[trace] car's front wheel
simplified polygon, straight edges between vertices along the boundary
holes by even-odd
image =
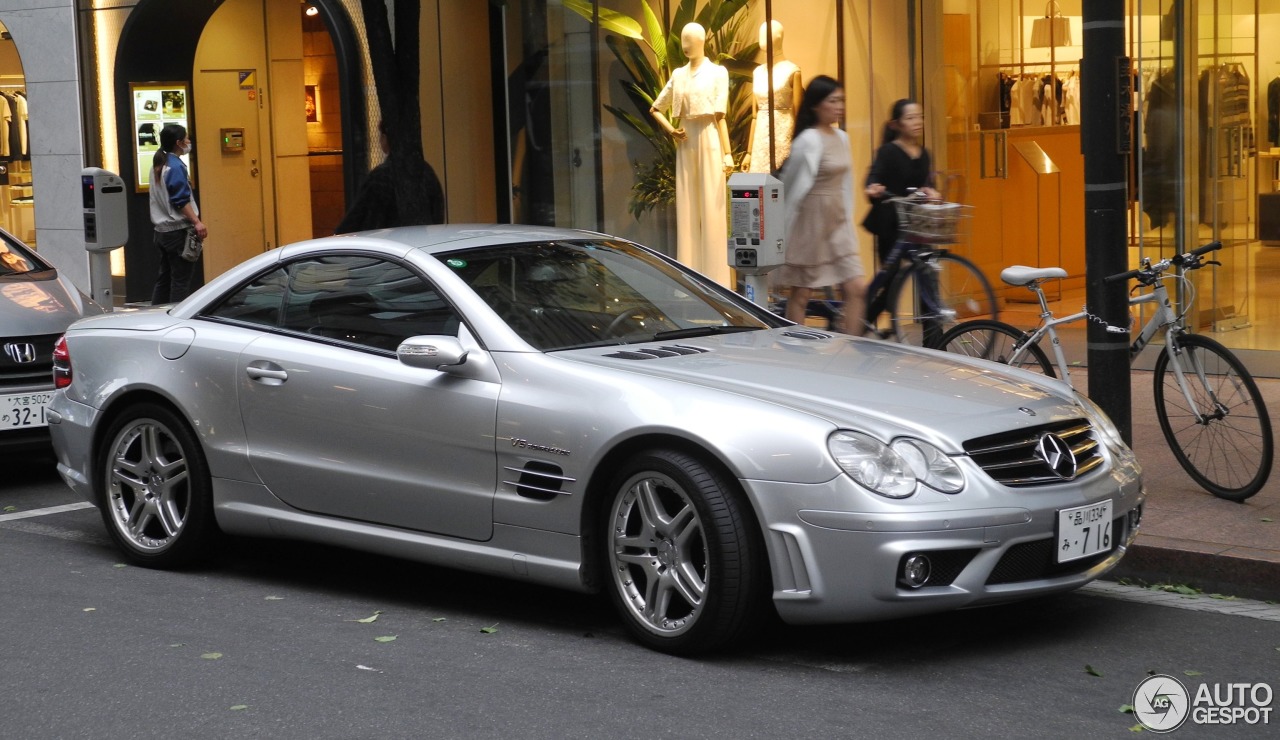
[[[132,562],[152,567],[172,568],[184,566],[208,552],[218,531],[213,516],[211,483],[207,465],[197,437],[176,413],[159,404],[145,403],[128,408],[109,426],[100,449],[98,489],[102,497],[102,512],[109,534]]]
[[[764,599],[767,582],[763,548],[753,516],[731,480],[688,454],[669,450],[651,450],[630,459],[613,480],[604,525],[605,561],[610,572],[608,591],[631,633],[644,644],[666,652],[687,654],[714,649],[740,638],[759,624],[768,606]]]

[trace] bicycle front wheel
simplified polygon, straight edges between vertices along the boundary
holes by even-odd
[[[900,270],[889,290],[888,306],[894,335],[898,341],[919,346],[937,347],[944,332],[958,322],[973,319],[998,319],[998,308],[994,291],[983,273],[965,257],[945,252],[937,252],[916,261]]]
[[[1177,460],[1196,483],[1218,497],[1234,501],[1243,501],[1258,492],[1269,478],[1273,457],[1273,437],[1269,417],[1259,390],[1250,373],[1233,353],[1215,340],[1203,336],[1187,334],[1176,338],[1176,345],[1161,353],[1155,365],[1154,388],[1156,412],[1162,431]],[[1185,387],[1179,384],[1178,374],[1171,365],[1170,352],[1176,353],[1175,363],[1180,366]]]
[[[1009,365],[1055,378],[1054,369],[1045,352],[1035,343],[1030,342],[1030,335],[1009,324],[996,320],[974,320],[960,323],[945,332],[937,348],[950,352]]]

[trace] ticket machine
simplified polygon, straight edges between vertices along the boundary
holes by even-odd
[[[730,201],[730,236],[728,246],[728,264],[744,277],[746,298],[762,306],[768,307],[767,273],[784,263],[784,235],[785,207],[782,182],[766,173],[735,173],[729,177]]]
[[[89,167],[82,170],[83,215],[85,247],[89,255],[89,272],[91,297],[107,310],[112,310],[113,304],[110,252],[124,245],[128,240],[127,199],[124,180],[115,173],[96,167]]]

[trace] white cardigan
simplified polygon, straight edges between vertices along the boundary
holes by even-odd
[[[792,228],[792,222],[804,198],[813,187],[822,155],[824,134],[812,127],[803,131],[793,141],[788,159],[780,174],[784,185],[785,211],[785,234],[789,236]],[[849,225],[854,225],[852,163],[850,155],[850,164],[843,181],[842,187]],[[833,127],[845,154],[849,157],[849,139],[847,133],[840,129]]]

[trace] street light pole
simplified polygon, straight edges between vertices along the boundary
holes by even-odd
[[[1107,0],[1082,0],[1083,58],[1081,62],[1081,137],[1085,179],[1085,231],[1086,301],[1091,313],[1106,322],[1087,321],[1089,395],[1113,420],[1127,443],[1132,439],[1132,406],[1130,376],[1129,333],[1108,332],[1106,327],[1129,327],[1126,283],[1103,284],[1103,277],[1128,270],[1126,220],[1129,159],[1131,155],[1133,135],[1132,99],[1133,79],[1130,59],[1124,55],[1125,4]]]

